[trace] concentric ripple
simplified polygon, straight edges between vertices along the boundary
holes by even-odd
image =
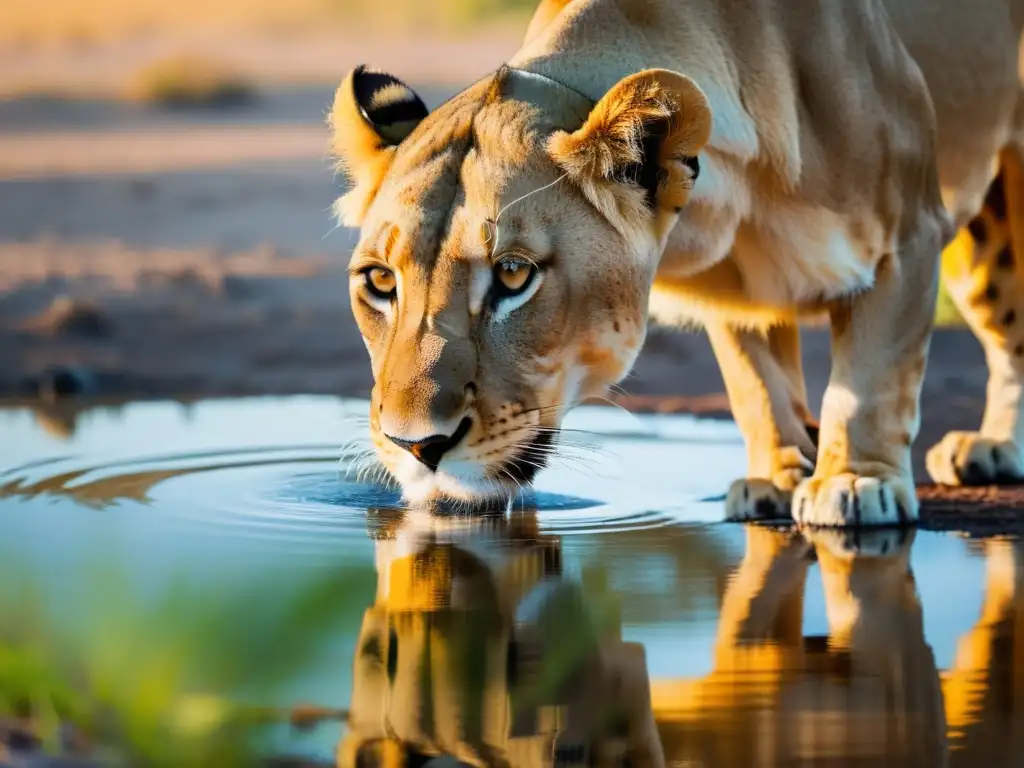
[[[119,444],[117,424],[105,424],[94,442],[104,447],[70,445],[64,455],[27,457],[16,467],[0,472],[0,499],[70,501],[74,506],[99,510],[123,509],[140,504],[167,525],[233,536],[267,539],[281,544],[366,537],[367,510],[400,510],[404,505],[397,491],[356,480],[362,453],[343,454],[338,442],[276,442],[218,449],[195,417],[176,434],[165,431],[161,441],[181,450],[110,451]],[[709,513],[701,499],[722,491],[743,451],[731,425],[712,426],[693,420],[660,417],[657,422],[604,408],[582,408],[570,418],[566,454],[541,475],[536,492],[514,501],[514,507],[535,510],[543,531],[568,534],[656,528],[683,519],[720,517],[720,511]],[[585,453],[573,445],[572,438],[585,432],[587,440]],[[284,405],[277,402],[273,414],[285,423]],[[230,445],[232,433],[218,425],[219,432]],[[300,435],[303,421],[295,419],[293,433]],[[252,414],[252,422],[267,418]]]
[[[38,460],[0,473],[0,499],[68,499],[80,506],[100,510],[138,502],[154,508],[160,514],[196,525],[231,528],[232,535],[350,535],[364,530],[367,510],[403,510],[406,506],[396,489],[354,480],[336,446],[312,445],[255,448],[147,457],[113,463],[87,464],[76,458]],[[604,500],[540,491],[511,501],[511,508],[536,510],[549,523],[545,527],[553,532],[588,532],[596,529],[649,528],[668,523],[669,516],[650,510],[608,514],[613,509]]]

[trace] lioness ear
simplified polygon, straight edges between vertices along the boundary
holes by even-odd
[[[339,167],[348,177],[353,188],[335,204],[336,212],[345,224],[357,226],[365,214],[393,157],[395,149],[428,114],[428,110],[417,94],[395,77],[359,66],[347,75],[338,89],[329,118],[333,154],[338,158]]]
[[[663,69],[649,69],[627,77],[617,83],[595,106],[583,126],[572,133],[561,131],[554,133],[548,141],[549,154],[601,212],[620,229],[635,226],[662,212],[676,215],[686,202],[699,171],[697,154],[710,137],[711,113],[707,98],[697,84],[686,76]]]

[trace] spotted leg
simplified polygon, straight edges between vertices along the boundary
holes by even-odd
[[[984,416],[978,431],[950,431],[927,455],[927,468],[934,482],[947,485],[979,485],[1020,482],[1024,477],[1024,464],[1019,446],[1024,445],[1024,421],[1021,417],[1021,403],[1024,386],[1024,269],[1016,255],[1024,251],[1024,183],[1021,165],[1010,153],[1003,153],[1000,173],[993,181],[982,210],[943,253],[942,273],[947,289],[960,312],[984,348],[989,373]]]

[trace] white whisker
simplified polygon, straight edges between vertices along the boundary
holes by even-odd
[[[494,220],[489,220],[485,222],[490,228],[487,241],[492,247],[492,257],[494,254],[494,250],[497,246],[499,238],[499,223],[502,215],[510,208],[514,205],[531,196],[554,186],[567,177],[568,173],[564,173],[552,182],[539,188],[533,190],[513,200],[506,205],[499,211]]]

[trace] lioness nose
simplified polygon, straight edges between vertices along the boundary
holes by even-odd
[[[467,417],[462,420],[456,431],[450,435],[434,435],[418,440],[406,440],[387,434],[388,439],[400,447],[408,451],[419,461],[431,471],[436,471],[445,453],[454,448],[468,433],[472,424],[471,419]]]

